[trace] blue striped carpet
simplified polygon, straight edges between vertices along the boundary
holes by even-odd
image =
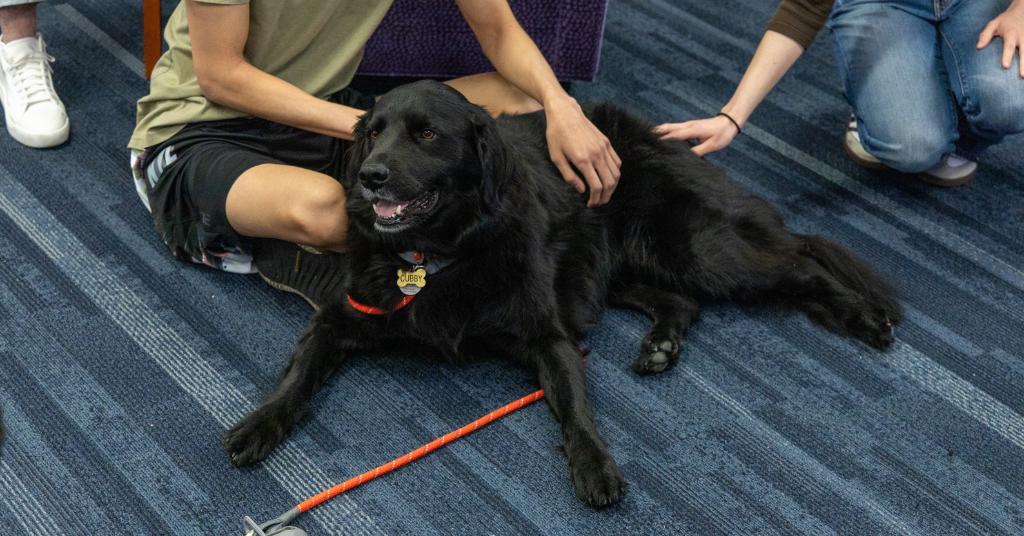
[[[627,368],[647,323],[635,314],[609,310],[592,336],[588,374],[599,423],[632,486],[624,503],[600,513],[582,507],[571,493],[556,424],[544,406],[533,406],[431,457],[340,498],[299,522],[312,534],[606,534],[1021,534],[1024,530],[1024,191],[1019,138],[990,152],[975,182],[956,191],[938,190],[901,177],[860,171],[843,156],[839,143],[846,114],[827,39],[822,36],[752,120],[743,137],[712,160],[781,208],[796,229],[823,233],[851,246],[895,279],[906,296],[908,319],[892,352],[882,355],[824,333],[799,316],[708,306],[677,368],[658,377],[638,378]],[[139,1],[77,0],[42,5],[41,26],[57,58],[57,83],[73,120],[73,140],[55,151],[31,151],[0,135],[0,397],[10,432],[0,460],[0,535],[238,534],[242,515],[269,518],[326,485],[369,468],[535,388],[527,374],[491,362],[458,369],[398,356],[357,359],[334,379],[292,439],[256,470],[233,470],[220,448],[221,433],[268,390],[309,313],[302,301],[270,289],[254,278],[219,273],[173,261],[158,241],[129,181],[125,144],[134,119],[134,101],[147,90],[140,73]],[[598,82],[573,88],[581,98],[615,100],[658,120],[708,115],[728,97],[770,16],[771,2],[613,0]]]

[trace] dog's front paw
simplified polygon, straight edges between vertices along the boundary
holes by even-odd
[[[635,360],[632,365],[633,370],[639,374],[652,374],[662,372],[670,368],[677,362],[679,355],[679,345],[673,340],[648,336],[641,344],[640,354]]]
[[[580,455],[571,461],[571,471],[575,492],[579,499],[593,507],[600,508],[611,505],[622,499],[626,492],[627,484],[614,459],[608,453],[601,452],[591,455]]]
[[[265,405],[249,414],[226,432],[223,443],[233,465],[240,467],[256,463],[264,459],[281,441],[287,434],[292,424],[292,419],[286,415],[279,409],[273,406]]]

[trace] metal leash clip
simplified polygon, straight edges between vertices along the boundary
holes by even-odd
[[[243,518],[243,529],[245,532],[245,536],[307,536],[306,532],[300,528],[285,524],[296,518],[300,513],[297,507],[278,517],[262,524],[257,524],[251,517],[247,516]]]

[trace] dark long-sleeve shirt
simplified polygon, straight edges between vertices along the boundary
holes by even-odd
[[[805,49],[809,47],[817,34],[824,25],[831,11],[835,0],[783,0],[766,28],[789,37],[798,43]]]

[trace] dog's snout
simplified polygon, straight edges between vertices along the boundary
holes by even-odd
[[[359,179],[365,186],[378,186],[386,182],[389,176],[389,170],[384,164],[371,164],[367,163],[362,166],[359,171]]]

